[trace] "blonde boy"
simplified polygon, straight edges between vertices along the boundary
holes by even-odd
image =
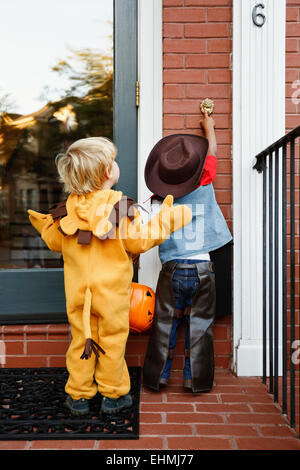
[[[69,375],[65,390],[68,395],[66,405],[74,415],[81,415],[89,412],[89,401],[98,391],[102,394],[101,413],[114,413],[131,406],[130,380],[124,355],[129,329],[130,288],[133,274],[132,256],[144,252],[166,240],[172,232],[191,222],[191,211],[184,205],[173,207],[173,196],[167,196],[160,212],[148,224],[142,225],[142,220],[132,200],[112,188],[118,181],[120,173],[116,160],[117,150],[114,144],[106,138],[92,137],[77,141],[71,145],[65,154],[59,154],[56,161],[60,180],[69,196],[66,202],[61,202],[46,215],[28,209],[31,224],[41,233],[42,238],[50,249],[62,253],[64,261],[64,275],[67,313],[71,328],[72,340],[67,353],[66,362]]]

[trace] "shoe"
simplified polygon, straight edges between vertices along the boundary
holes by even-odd
[[[117,413],[126,408],[128,408],[132,406],[132,398],[130,394],[130,393],[127,394],[116,399],[114,399],[104,396],[102,397],[102,401],[100,411],[101,412],[106,414],[110,414]]]
[[[72,397],[68,396],[64,404],[64,406],[68,408],[73,416],[80,416],[88,414],[90,410],[89,405],[89,400],[84,398],[82,398],[78,400],[72,399]]]
[[[183,382],[183,387],[187,389],[192,389],[192,379],[184,379]]]
[[[168,378],[160,378],[159,385],[162,386],[167,386],[169,381]]]
[[[132,398],[130,394],[131,393],[129,393],[125,395],[120,397],[117,401],[118,401],[118,405],[119,411],[124,410],[122,409],[130,408],[131,407],[133,403]]]

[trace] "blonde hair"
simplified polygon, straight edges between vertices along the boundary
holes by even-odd
[[[65,192],[79,195],[102,189],[103,185],[107,179],[105,175],[106,168],[110,171],[117,154],[117,148],[108,138],[100,137],[89,137],[77,141],[72,144],[65,153],[58,154],[55,161],[59,175],[59,181],[63,183]]]

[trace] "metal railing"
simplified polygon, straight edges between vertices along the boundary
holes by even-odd
[[[254,169],[263,174],[263,325],[263,383],[268,385],[269,391],[274,397],[274,402],[279,403],[283,412],[287,417],[292,427],[300,434],[299,429],[300,424],[299,413],[300,404],[299,391],[300,344],[299,293],[299,209],[300,190],[299,186],[300,148],[297,140],[300,136],[300,125],[256,156],[257,160]]]

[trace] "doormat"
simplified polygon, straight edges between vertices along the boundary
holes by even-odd
[[[82,417],[73,417],[64,405],[67,396],[64,389],[68,376],[67,368],[6,368],[0,369],[0,440],[30,440],[93,439],[97,440],[108,439],[139,439],[139,416],[140,382],[141,367],[128,367],[131,380],[131,392],[133,400],[132,407],[115,415],[100,415],[101,396],[99,392],[90,402],[90,413]]]

